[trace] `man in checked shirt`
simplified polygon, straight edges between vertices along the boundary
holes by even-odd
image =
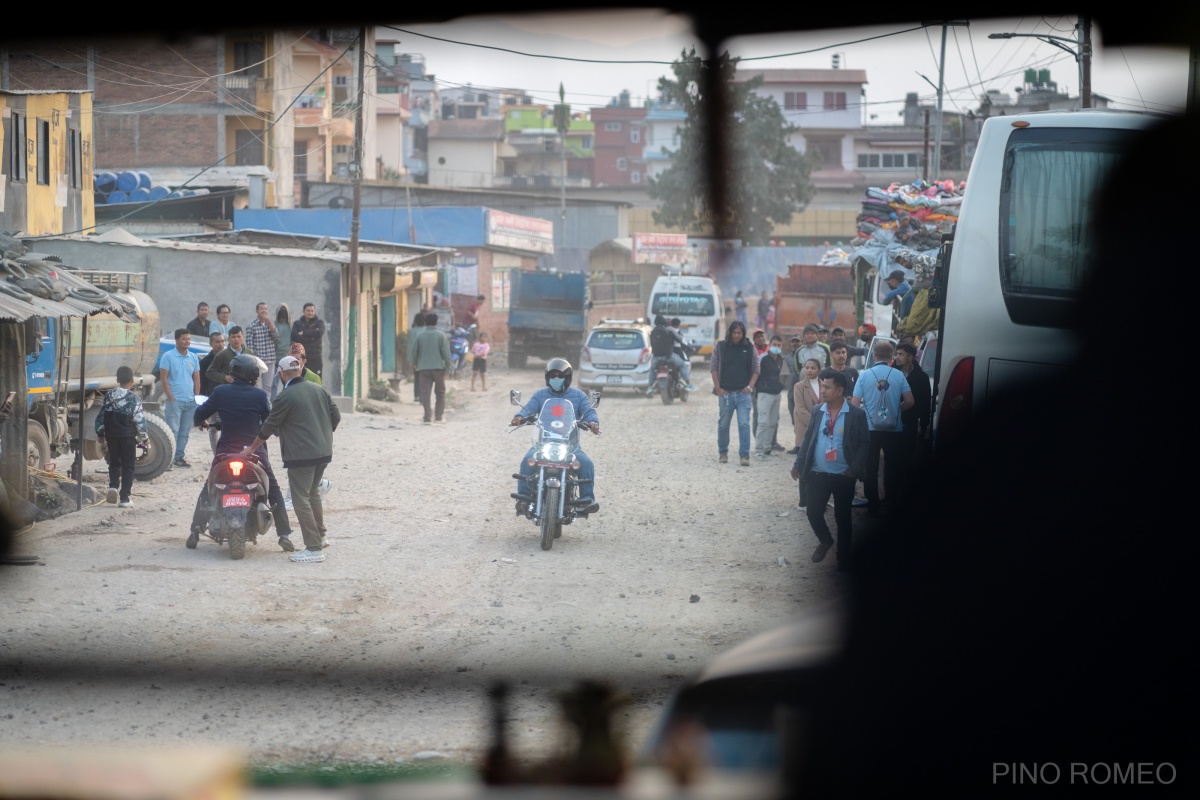
[[[253,353],[270,360],[276,351],[276,346],[279,340],[279,332],[274,321],[270,318],[268,306],[265,302],[259,302],[256,307],[256,319],[245,327],[246,341]]]

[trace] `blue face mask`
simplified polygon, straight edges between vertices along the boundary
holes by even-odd
[[[549,387],[553,391],[558,392],[563,390],[566,382],[564,378],[552,378],[548,380]]]
[[[781,348],[777,346],[773,346],[768,349],[771,354],[778,355],[781,353]]]

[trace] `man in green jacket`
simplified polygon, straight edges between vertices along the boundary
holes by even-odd
[[[424,412],[423,424],[442,423],[445,406],[445,376],[450,367],[451,359],[449,343],[445,334],[437,328],[437,314],[432,312],[425,315],[424,326],[417,335],[411,338],[408,349],[408,359],[416,371],[420,399]],[[436,406],[431,410],[431,389],[436,396]]]
[[[233,377],[230,372],[230,365],[235,357],[240,354],[244,353],[254,356],[258,356],[245,342],[244,332],[241,327],[237,325],[230,327],[227,342],[227,347],[215,355],[204,377],[213,384],[219,385],[233,382]]]
[[[254,442],[242,452],[241,457],[246,457],[277,432],[281,442],[281,457],[288,474],[289,488],[294,509],[303,535],[305,549],[288,555],[290,560],[301,563],[325,561],[323,550],[327,545],[319,487],[326,467],[332,460],[332,436],[340,421],[340,412],[329,394],[321,385],[303,379],[303,366],[298,359],[289,355],[279,360],[278,369],[284,381],[284,388],[275,400],[270,413]]]

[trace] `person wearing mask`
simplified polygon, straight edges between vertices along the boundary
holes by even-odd
[[[510,426],[516,427],[539,414],[544,403],[552,399],[562,399],[570,402],[573,407],[577,424],[599,434],[600,424],[598,414],[586,393],[570,386],[574,370],[568,360],[561,358],[553,358],[547,364],[545,372],[545,388],[537,389],[510,422]],[[599,509],[595,494],[594,463],[586,454],[580,445],[575,454],[579,461],[579,505],[586,514],[596,513]],[[515,496],[518,513],[524,513],[534,498],[529,494],[529,480],[518,480]],[[518,473],[523,476],[532,476],[534,467],[528,463],[533,457],[534,449],[530,448],[520,462]]]
[[[778,427],[781,397],[783,391],[782,370],[784,360],[782,354],[782,338],[774,335],[769,341],[767,351],[759,360],[759,377],[756,383],[756,403],[758,414],[758,426],[755,433],[756,457],[764,458],[773,452]]]

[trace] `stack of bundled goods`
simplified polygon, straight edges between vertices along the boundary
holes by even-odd
[[[858,236],[854,242],[860,245],[880,231],[892,231],[892,240],[903,243],[918,251],[937,248],[942,233],[950,232],[957,218],[965,189],[965,181],[957,185],[949,179],[930,183],[918,180],[910,184],[893,183],[886,188],[870,187],[865,191],[861,211],[856,220]]]

